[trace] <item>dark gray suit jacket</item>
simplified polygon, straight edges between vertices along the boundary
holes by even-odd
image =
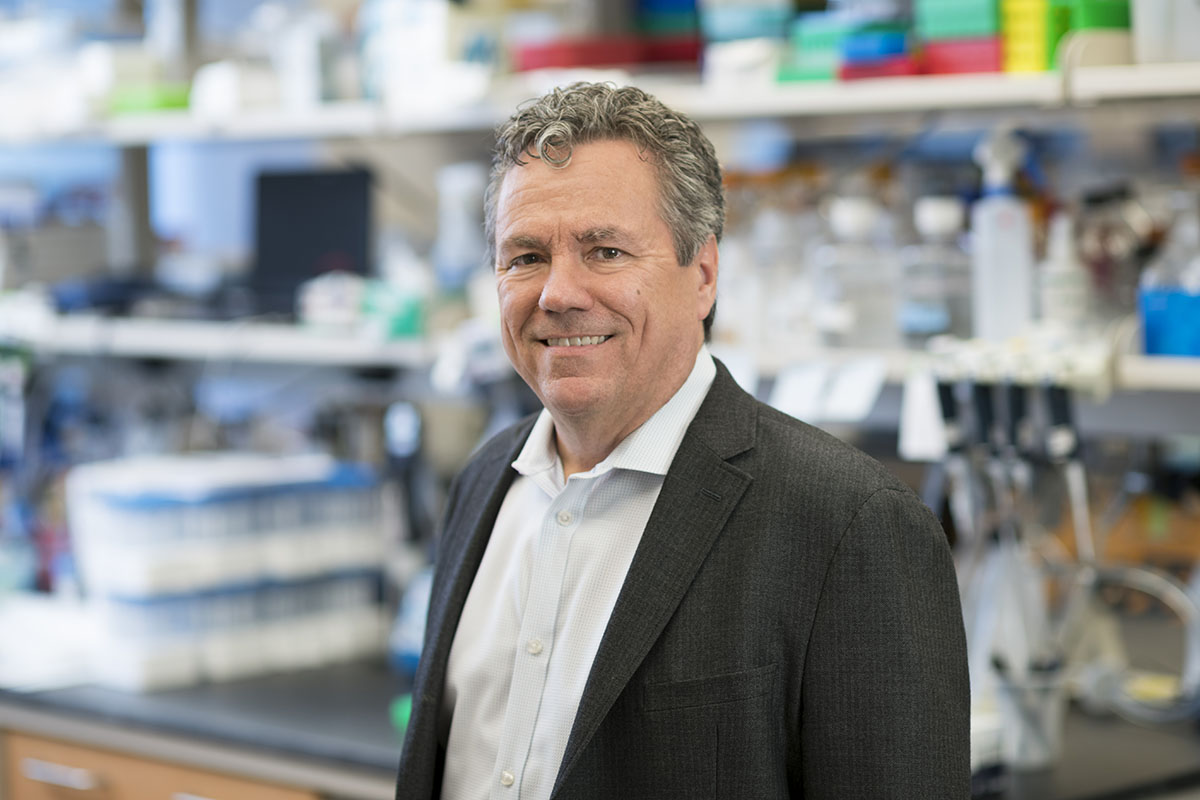
[[[765,406],[740,389],[718,361],[718,375],[672,463],[599,647],[570,735],[553,797],[605,800],[732,798],[969,798],[969,694],[964,633],[954,570],[942,529],[918,498],[876,462],[834,438]],[[396,798],[428,800],[439,797],[444,751],[437,732],[446,665],[458,620],[503,498],[516,474],[510,466],[532,427],[531,418],[501,434],[484,446],[452,486],[441,539],[425,644],[414,689],[414,708],[400,763]]]

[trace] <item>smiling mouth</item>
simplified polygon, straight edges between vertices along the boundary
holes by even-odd
[[[573,337],[553,338],[542,340],[547,345],[553,347],[568,347],[599,344],[612,337],[608,335],[602,335],[600,336],[591,336]]]

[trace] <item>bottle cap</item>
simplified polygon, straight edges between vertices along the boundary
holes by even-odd
[[[975,160],[983,170],[985,187],[991,189],[1004,189],[1011,188],[1013,177],[1025,158],[1026,145],[1012,130],[1000,129],[980,141],[975,148],[973,155]]]
[[[964,205],[958,198],[950,196],[930,196],[918,198],[914,206],[914,223],[917,230],[923,237],[949,237],[961,231],[965,215]]]
[[[877,202],[868,197],[838,197],[833,199],[830,208],[830,225],[833,232],[840,239],[860,240],[869,238],[877,223],[881,210]]]

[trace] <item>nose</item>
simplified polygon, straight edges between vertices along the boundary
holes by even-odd
[[[589,286],[590,274],[586,267],[574,260],[556,259],[547,271],[539,299],[539,307],[546,312],[563,313],[574,310],[587,310],[591,308],[593,300]]]

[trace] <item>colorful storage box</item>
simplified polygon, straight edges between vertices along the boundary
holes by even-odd
[[[1129,29],[1131,25],[1130,5],[1129,0],[1073,0],[1071,10],[1071,27],[1076,30],[1097,29]]]
[[[923,40],[961,39],[996,36],[1000,31],[1000,20],[998,0],[917,0],[914,9],[915,32]]]
[[[972,39],[944,40],[925,42],[922,53],[924,71],[933,74],[945,74],[991,72],[1002,71],[1004,61],[1004,52],[1002,39],[998,36]]]
[[[1055,55],[1058,42],[1070,27],[1071,7],[1068,0],[1002,0],[1001,14],[1004,48],[1004,70],[1012,72],[1039,72],[1048,70],[1056,66]]]

